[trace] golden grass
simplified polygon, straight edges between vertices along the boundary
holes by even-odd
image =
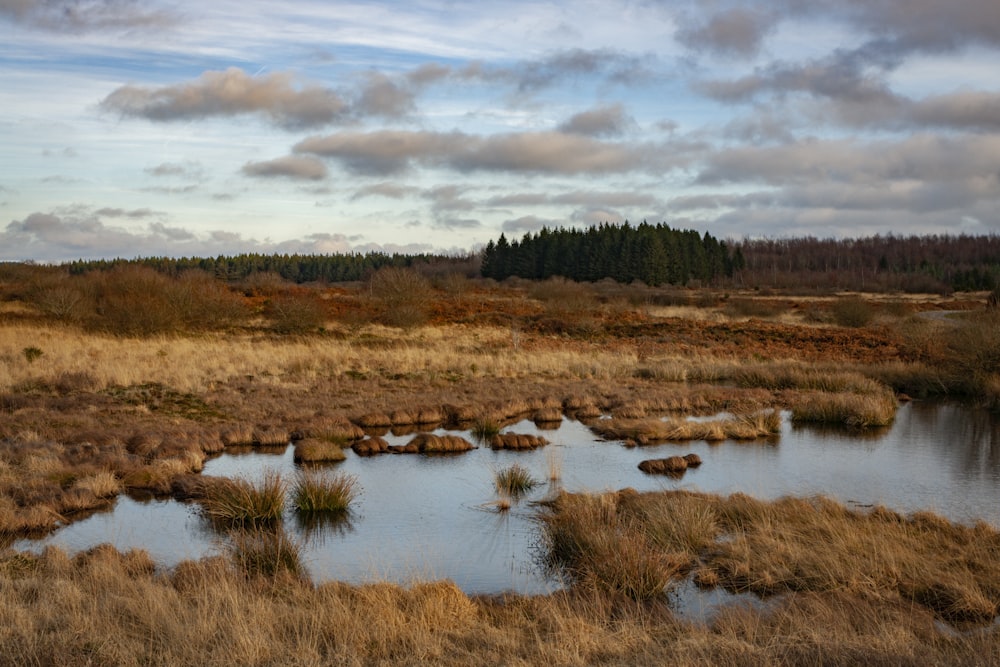
[[[884,387],[881,392],[870,394],[811,392],[803,394],[792,400],[792,420],[798,422],[838,424],[854,428],[884,427],[892,424],[898,409],[898,401],[892,391]]]
[[[155,571],[147,554],[102,548],[71,558],[55,547],[38,556],[6,552],[0,555],[0,607],[4,623],[0,646],[3,664],[56,664],[71,667],[98,664],[197,665],[435,664],[448,667],[472,664],[551,665],[627,664],[736,665],[866,664],[949,665],[996,664],[1000,661],[1000,629],[966,634],[944,632],[918,607],[893,605],[843,592],[792,594],[763,608],[740,606],[722,609],[709,624],[683,622],[661,605],[638,604],[587,589],[534,597],[468,597],[451,582],[420,582],[407,587],[384,584],[353,586],[337,583],[315,586],[288,572],[249,577],[236,560],[216,558],[184,563],[168,573]]]
[[[674,580],[695,568],[698,583],[766,595],[782,592],[844,593],[894,605],[916,604],[948,622],[990,622],[1000,611],[1000,532],[984,523],[966,527],[925,512],[906,517],[879,507],[870,512],[854,512],[827,498],[760,501],[738,493],[727,498],[683,492],[638,494],[633,491],[595,496],[562,494],[545,522],[551,561],[568,568],[578,580],[633,594],[654,592],[646,583],[657,579],[647,570],[657,557],[663,560],[661,575]],[[618,570],[607,571],[607,561],[619,552],[635,558],[634,583]]]
[[[516,498],[524,495],[538,484],[537,480],[533,478],[528,470],[519,464],[513,465],[497,470],[494,475],[494,487],[503,497]]]
[[[294,448],[293,460],[297,463],[326,463],[344,461],[346,455],[340,445],[329,441],[314,439],[304,439],[295,443]]]
[[[268,473],[259,485],[244,479],[218,478],[206,486],[204,496],[200,501],[205,515],[214,522],[226,527],[253,529],[270,526],[282,519],[285,503],[286,483],[277,473]]]
[[[544,437],[526,434],[503,433],[494,435],[489,441],[490,447],[495,450],[531,450],[548,444],[548,441]]]
[[[437,435],[426,433],[420,433],[410,440],[406,445],[396,446],[389,446],[387,450],[398,453],[448,453],[468,451],[476,447],[460,436],[450,435]]]
[[[659,442],[700,440],[719,441],[727,439],[740,440],[750,440],[780,434],[781,417],[776,409],[723,419],[699,421],[671,419],[662,420],[653,418],[640,420],[614,419],[601,420],[589,426],[597,435],[610,440],[623,440],[631,444],[645,445]]]
[[[380,437],[374,436],[366,439],[355,441],[352,445],[352,450],[359,455],[365,456],[383,453],[389,451],[389,446],[387,441]]]
[[[247,378],[256,383],[278,387],[305,386],[323,377],[383,375],[427,377],[446,376],[507,378],[533,376],[611,378],[629,377],[635,365],[635,354],[621,350],[586,352],[570,350],[513,350],[500,341],[509,333],[500,328],[472,328],[460,326],[441,326],[404,331],[372,326],[352,335],[358,338],[376,338],[384,342],[375,349],[353,344],[351,339],[307,338],[265,339],[237,334],[143,339],[120,338],[53,327],[15,325],[0,327],[0,358],[9,361],[0,365],[0,391],[9,391],[16,386],[41,381],[52,383],[62,373],[88,373],[97,389],[157,382],[183,392],[204,390],[214,384]],[[414,415],[420,424],[442,421],[445,415],[439,409],[429,408],[423,416]],[[33,344],[45,353],[30,364],[20,351]]]
[[[325,475],[308,472],[300,475],[294,484],[291,491],[292,503],[297,511],[303,513],[336,513],[345,512],[358,494],[357,476],[343,474]]]

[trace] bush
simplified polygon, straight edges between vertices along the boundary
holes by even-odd
[[[265,307],[265,315],[271,322],[272,330],[282,334],[303,334],[317,331],[326,321],[326,312],[319,300],[313,294],[300,294],[290,293],[270,298]]]
[[[782,313],[783,309],[775,303],[765,300],[749,298],[732,298],[727,301],[723,312],[730,318],[741,317],[768,318],[774,317]]]
[[[432,298],[432,289],[427,279],[411,268],[386,266],[380,269],[372,275],[369,281],[369,294],[381,322],[387,325],[402,328],[409,328],[419,326],[427,322]]]
[[[213,330],[241,324],[247,318],[247,311],[241,298],[205,272],[194,270],[173,278],[142,266],[121,266],[106,272],[93,272],[36,292],[34,300],[48,314],[66,321],[81,321],[88,329],[126,336],[146,336],[184,331]]]
[[[866,326],[873,320],[873,311],[871,305],[866,301],[859,297],[844,297],[835,302],[832,309],[834,320],[838,325],[846,327],[857,328]]]

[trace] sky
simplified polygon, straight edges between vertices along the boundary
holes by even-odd
[[[468,253],[503,234],[515,238],[542,228],[645,221],[712,233],[720,239],[1000,233],[1000,3],[996,0],[655,0],[354,2],[231,0],[0,0],[0,260],[52,262],[96,258],[272,253],[404,252]]]

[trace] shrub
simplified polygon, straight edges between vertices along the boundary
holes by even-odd
[[[859,297],[844,297],[836,301],[832,308],[834,320],[838,325],[846,327],[857,328],[866,326],[873,320],[873,311],[871,305],[866,301]]]
[[[209,330],[232,327],[243,322],[248,315],[242,299],[203,271],[189,271],[174,279],[147,267],[139,266],[121,266],[106,272],[94,272],[79,278],[82,301],[88,304],[85,311],[77,315],[87,328],[125,336],[145,336],[178,332],[184,330]]]
[[[321,302],[312,294],[300,293],[290,293],[270,298],[265,306],[264,314],[270,321],[272,329],[278,333],[285,334],[303,334],[317,331],[326,321],[326,312]]]
[[[426,278],[411,268],[386,266],[380,269],[371,276],[368,284],[370,297],[381,321],[387,325],[402,328],[409,328],[425,324],[430,310],[432,291],[430,284]]]
[[[774,317],[782,313],[783,309],[778,305],[770,301],[751,298],[732,298],[727,301],[723,311],[728,317],[735,318],[740,317],[769,318]]]

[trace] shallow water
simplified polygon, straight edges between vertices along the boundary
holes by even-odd
[[[288,516],[284,525],[303,542],[306,565],[315,580],[410,582],[414,580],[450,578],[469,594],[502,592],[544,593],[562,585],[538,564],[539,536],[534,502],[562,488],[573,491],[616,490],[628,486],[640,490],[685,489],[726,494],[741,491],[761,498],[826,494],[858,507],[880,503],[903,512],[929,509],[961,522],[982,519],[1000,527],[1000,420],[987,412],[956,405],[915,403],[902,405],[893,428],[862,435],[841,430],[791,426],[786,416],[780,437],[770,441],[672,444],[628,449],[619,443],[600,441],[581,423],[565,419],[558,430],[539,430],[532,422],[521,422],[505,430],[544,435],[552,444],[531,452],[495,451],[486,448],[450,455],[387,455],[365,458],[353,455],[329,469],[356,475],[362,491],[347,521],[310,531]],[[75,552],[108,541],[121,549],[144,548],[164,567],[221,550],[221,537],[199,516],[196,505],[160,500],[144,502],[121,496],[112,509],[60,529],[42,540],[22,540],[13,546],[36,551],[51,543]],[[222,455],[206,463],[204,474],[256,479],[272,469],[291,479],[296,470],[291,448]],[[517,461],[540,480],[548,480],[551,458],[562,472],[558,481],[543,483],[504,514],[493,509],[493,472]],[[647,475],[636,469],[640,460],[692,452],[704,461],[679,479]],[[712,596],[684,588],[679,604],[693,614],[717,601]],[[391,444],[404,444],[413,436],[389,437]]]

